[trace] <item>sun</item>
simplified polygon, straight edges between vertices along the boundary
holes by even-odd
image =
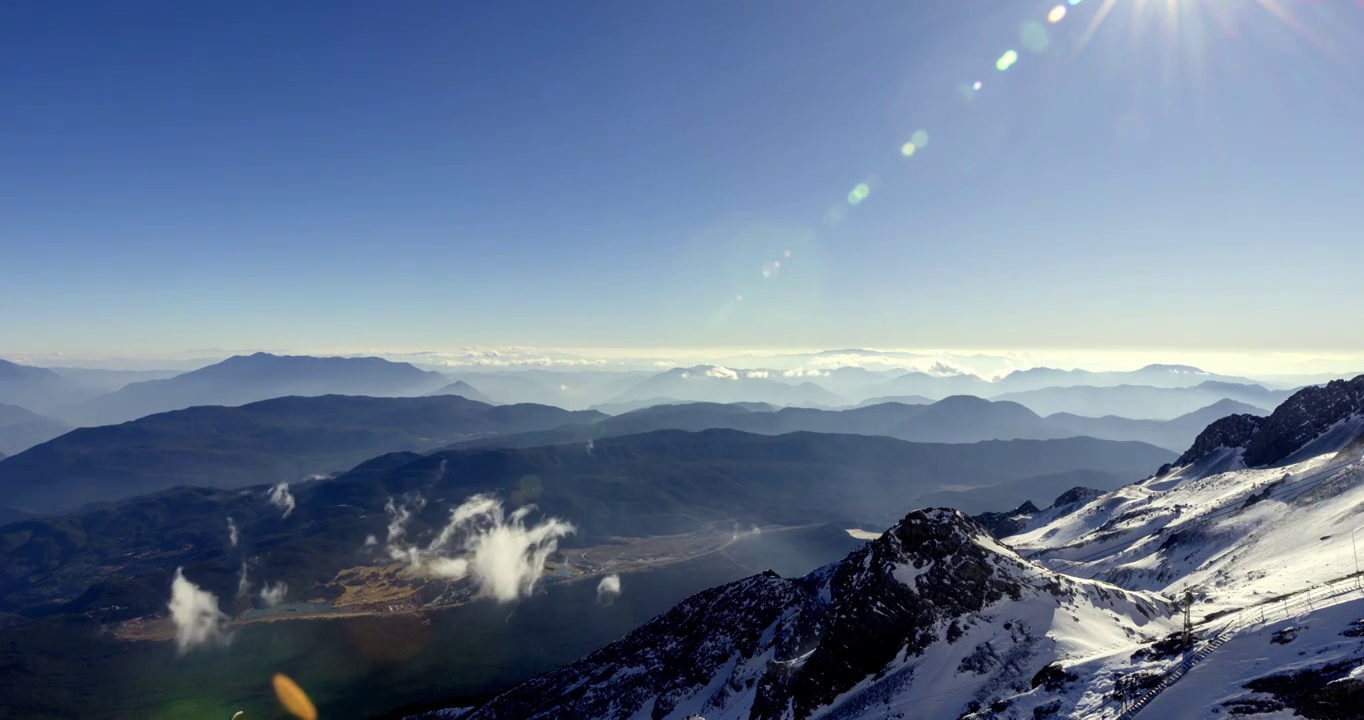
[[[1301,10],[1286,0],[1099,0],[1074,47],[1073,58],[1083,51],[1100,28],[1112,22],[1121,23],[1135,52],[1144,56],[1156,55],[1172,69],[1201,76],[1206,67],[1206,56],[1213,32],[1236,37],[1238,24],[1261,22],[1266,17],[1289,28],[1317,49],[1328,49],[1321,38],[1313,34],[1296,14]]]

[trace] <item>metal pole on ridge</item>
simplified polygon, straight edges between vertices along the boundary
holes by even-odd
[[[1362,529],[1364,529],[1364,525],[1362,525],[1353,529],[1351,535],[1352,549],[1354,557],[1355,573],[1357,587],[1360,583],[1360,569],[1356,538],[1357,533]]]

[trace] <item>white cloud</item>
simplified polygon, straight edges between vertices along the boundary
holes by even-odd
[[[590,368],[606,366],[612,363],[606,359],[590,357],[559,350],[528,347],[500,347],[492,348],[470,347],[447,352],[430,352],[395,354],[389,352],[383,356],[393,360],[451,367],[478,367],[500,369],[566,368]]]
[[[387,529],[386,541],[388,545],[390,554],[395,560],[405,559],[406,555],[405,551],[395,555],[394,551],[398,548],[406,533],[406,525],[412,514],[421,511],[425,506],[425,499],[419,494],[406,498],[403,504],[399,505],[395,503],[393,498],[388,498],[384,509],[390,520]]]
[[[600,582],[597,588],[597,600],[598,604],[606,605],[611,603],[621,592],[621,582],[618,574],[613,574],[603,578]]]
[[[928,374],[942,377],[959,376],[969,374],[957,367],[941,361],[936,361],[926,371]]]
[[[377,545],[377,540],[376,536],[371,534],[367,536],[363,546],[367,547],[371,547]]]
[[[732,534],[732,541],[743,538],[757,536],[761,534],[761,530],[757,525],[752,525],[750,529],[746,531],[739,530],[737,525],[736,525]]]
[[[227,523],[228,535],[231,546],[234,548],[238,546],[239,538],[239,531],[232,517],[227,517]]]
[[[248,565],[246,560],[243,560],[240,567],[237,591],[237,596],[244,598],[249,594],[250,587],[250,583],[248,575]]]
[[[704,373],[706,377],[733,380],[738,379],[739,375],[736,371],[726,367],[720,366],[711,366]]]
[[[288,483],[282,481],[272,488],[269,495],[269,502],[273,505],[283,510],[283,518],[288,518],[295,508],[296,504],[294,498],[290,492]]]
[[[288,590],[287,583],[280,581],[272,584],[268,583],[263,586],[260,592],[260,598],[267,607],[273,607],[281,603],[287,594]]]
[[[183,568],[177,568],[172,584],[170,601],[168,605],[176,630],[175,635],[178,651],[182,655],[197,646],[213,643],[225,643],[230,639],[226,631],[228,619],[219,609],[217,597],[213,593],[203,590],[183,576]]]
[[[559,539],[576,531],[572,525],[556,518],[548,518],[537,524],[527,526],[526,518],[535,507],[526,505],[505,516],[501,502],[491,495],[474,495],[451,511],[449,521],[425,547],[401,543],[406,534],[405,526],[412,513],[406,505],[398,506],[391,499],[386,507],[390,516],[388,552],[392,558],[407,562],[413,570],[452,580],[467,578],[474,582],[480,595],[502,602],[509,602],[530,594],[543,573],[546,559],[556,550]]]
[[[751,370],[744,372],[744,377],[759,379],[765,379],[770,377],[770,372],[767,370]]]
[[[782,373],[783,377],[793,378],[816,377],[822,377],[827,376],[830,372],[812,368],[808,369],[803,367],[798,367],[793,369],[787,370]]]

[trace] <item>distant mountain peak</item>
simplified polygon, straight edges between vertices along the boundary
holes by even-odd
[[[119,422],[161,412],[205,405],[235,405],[287,395],[316,396],[332,394],[379,396],[399,396],[422,395],[449,382],[441,373],[422,370],[410,364],[393,362],[375,357],[350,358],[281,355],[259,352],[254,354],[234,356],[215,364],[169,378],[131,383],[117,391],[97,398],[83,408],[83,424],[95,425]]]
[[[452,395],[462,397],[466,399],[489,404],[495,404],[493,400],[477,389],[468,383],[462,380],[458,380],[429,393],[429,395]]]
[[[1194,366],[1171,364],[1150,364],[1140,368],[1139,372],[1163,372],[1172,374],[1191,375],[1210,375],[1212,374]]]
[[[995,404],[993,401],[973,395],[960,394],[948,396],[932,404],[935,406],[942,407],[986,407]],[[1009,405],[1017,405],[1019,404],[1006,401],[1002,401]]]

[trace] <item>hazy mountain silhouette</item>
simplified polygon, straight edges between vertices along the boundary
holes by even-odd
[[[235,406],[269,398],[289,396],[315,396],[331,394],[382,396],[420,396],[448,384],[448,379],[439,373],[420,370],[407,363],[396,363],[374,357],[354,358],[298,356],[279,356],[266,353],[257,353],[249,356],[235,356],[213,365],[165,379],[133,383],[115,392],[94,399],[80,409],[80,419],[87,425],[120,422],[155,413],[204,405],[222,405]]]
[[[810,381],[786,382],[776,379],[777,373],[767,370],[738,370],[712,365],[701,365],[687,368],[675,368],[658,374],[639,382],[611,400],[612,404],[658,398],[674,398],[678,400],[723,403],[742,402],[762,402],[784,406],[817,405],[831,407],[846,404],[846,399]]]
[[[1258,385],[1206,381],[1197,385],[1180,388],[1159,388],[1146,386],[1124,385],[1108,387],[1079,386],[1050,388],[997,395],[992,399],[1018,402],[1041,414],[1068,413],[1092,417],[1111,415],[1137,419],[1171,419],[1203,408],[1225,399],[1247,404],[1268,412],[1289,396],[1291,391],[1270,390]]]
[[[46,415],[60,416],[67,409],[98,394],[46,368],[28,366],[0,360],[0,403],[15,405]]]
[[[308,475],[346,470],[364,460],[386,452],[427,450],[479,435],[536,430],[598,420],[605,416],[591,411],[571,412],[552,407],[533,405],[492,406],[452,395],[416,398],[328,397],[283,397],[236,407],[204,406],[153,415],[118,425],[79,429],[0,461],[0,504],[43,511],[70,509],[86,503],[115,500],[178,485],[199,485],[228,488],[265,482],[296,481]]]
[[[904,373],[903,369],[882,370],[857,367],[841,367],[832,369],[793,373],[790,377],[783,373],[776,378],[786,382],[812,382],[836,394],[846,398],[864,397],[866,388],[885,383]]]
[[[80,386],[104,393],[115,391],[131,383],[144,381],[166,379],[182,374],[184,370],[161,369],[139,370],[63,367],[54,366],[47,368]]]
[[[45,416],[33,412],[21,406],[0,403],[0,427],[9,425],[40,421],[46,419]]]
[[[1192,387],[1209,381],[1239,384],[1254,384],[1247,378],[1214,374],[1192,366],[1182,365],[1152,364],[1133,371],[1092,371],[1080,369],[1066,370],[1042,367],[1015,371],[993,383],[992,394],[1038,390],[1055,387],[1085,386],[1104,387],[1123,385],[1137,385],[1162,388]]]
[[[34,413],[24,408],[13,405],[0,404],[0,451],[7,455],[16,454],[33,446],[56,437],[70,430],[70,426],[60,421]]]
[[[1000,404],[974,398],[951,398],[932,405],[909,405],[891,403],[841,410],[785,407],[776,409],[766,404],[697,402],[656,405],[607,418],[589,425],[462,442],[461,447],[530,447],[628,435],[661,430],[700,431],[714,429],[729,429],[767,435],[797,432],[811,432],[884,436],[919,442],[977,442],[981,440],[1054,437],[1035,414],[1015,404]],[[1029,416],[1034,424],[1025,427]]]
[[[639,410],[657,406],[688,404],[693,401],[686,401],[673,398],[654,397],[640,400],[634,400],[617,403],[604,403],[593,406],[593,408],[609,415],[619,415]]]
[[[856,407],[863,407],[890,402],[911,405],[921,405],[935,403],[933,399],[919,395],[901,395],[899,396],[883,396],[866,399],[856,405]]]
[[[461,380],[442,387],[430,393],[431,396],[440,395],[455,395],[471,400],[488,404],[494,404],[494,401],[472,386]]]
[[[1253,384],[1249,379],[1212,373],[1191,366],[1154,364],[1132,371],[1092,371],[1080,369],[1069,370],[1041,367],[1015,371],[993,381],[968,374],[943,374],[915,371],[902,374],[878,384],[866,385],[859,390],[844,392],[850,397],[884,397],[898,395],[917,395],[937,399],[949,396],[966,394],[989,398],[998,398],[1005,394],[1075,386],[1108,387],[1123,385],[1141,386],[1164,389],[1190,387],[1210,382],[1222,382],[1237,385]],[[821,382],[822,378],[814,378],[815,382]]]
[[[522,370],[482,371],[452,370],[447,373],[453,380],[463,381],[485,393],[496,401],[506,403],[535,403],[553,405],[569,409],[583,409],[607,402],[652,373],[640,371],[608,371],[583,369],[568,371],[542,370]]]
[[[1138,440],[1176,451],[1183,449],[1209,424],[1221,418],[1236,414],[1267,415],[1267,410],[1233,400],[1224,399],[1205,407],[1169,420],[1152,420],[1132,419],[1110,415],[1096,418],[1063,413],[1050,414],[1045,419],[1049,426],[1066,435],[1083,435],[1103,439]]]
[[[865,387],[861,397],[878,397],[908,395],[915,395],[935,399],[958,395],[968,395],[985,396],[991,394],[991,383],[972,374],[938,375],[915,371],[903,374],[885,382]]]
[[[1113,440],[1132,440],[1146,442],[1175,451],[1183,450],[1212,419],[1244,411],[1247,407],[1228,400],[1171,421],[1132,420],[1115,417],[1090,418],[1063,414],[1043,418],[1018,403],[986,400],[970,396],[955,396],[933,403],[918,405],[888,403],[841,410],[798,408],[775,409],[766,405],[703,403],[680,403],[656,405],[579,426],[477,439],[458,444],[462,447],[526,447],[575,442],[668,429],[695,431],[722,428],[769,435],[801,431],[885,436],[915,442],[969,443],[986,440],[1051,439],[1084,436]]]

